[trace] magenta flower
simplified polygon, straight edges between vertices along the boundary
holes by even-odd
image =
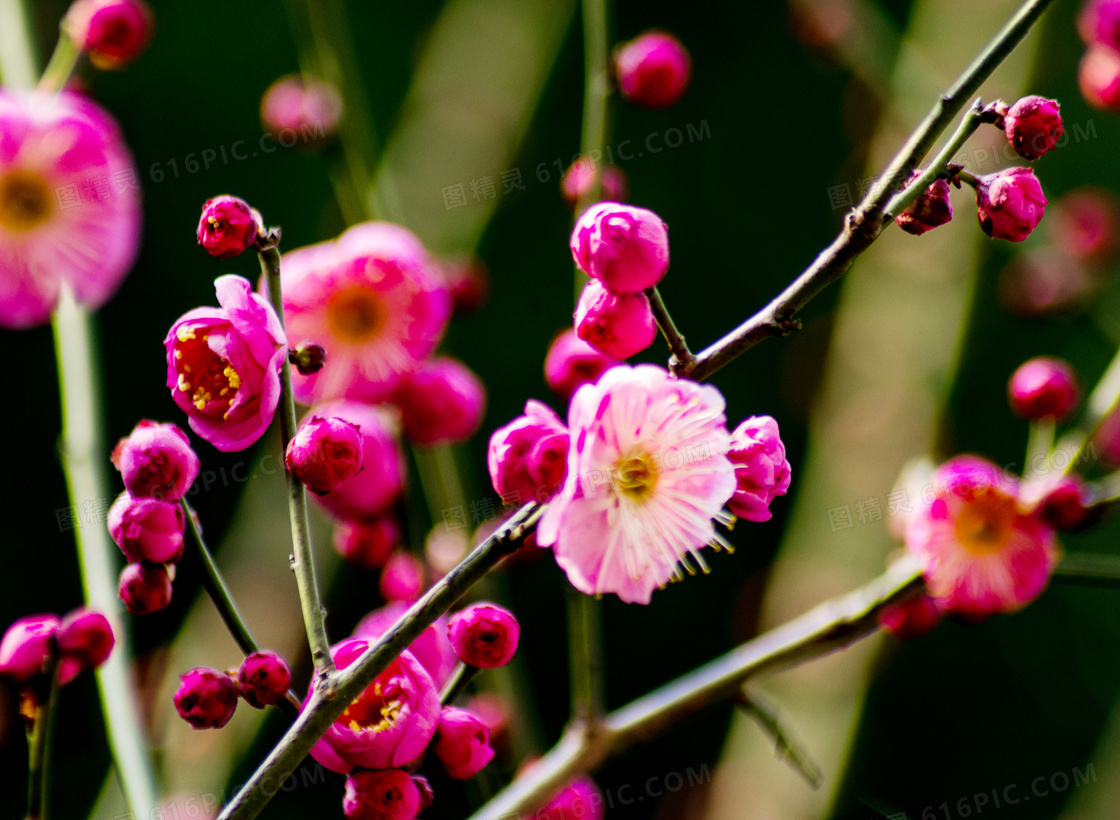
[[[894,220],[901,229],[910,234],[919,235],[949,222],[953,215],[948,181],[938,179],[922,192],[913,203],[899,213]],[[920,176],[920,172],[915,171],[915,176]]]
[[[567,421],[571,438],[566,487],[549,505],[538,528],[537,539],[542,546],[552,545],[557,561],[575,587],[588,594],[616,593],[623,601],[648,603],[654,590],[681,576],[678,566],[690,553],[704,567],[697,551],[717,538],[712,522],[737,488],[733,466],[727,457],[729,438],[725,424],[723,396],[713,387],[673,378],[659,366],[613,367],[594,385],[583,386],[572,400]]]
[[[5,632],[0,642],[0,674],[18,683],[24,683],[42,672],[51,652],[51,643],[57,634],[59,623],[58,617],[52,614],[25,616],[13,623]]]
[[[311,751],[311,756],[328,769],[345,774],[355,767],[376,769],[407,765],[415,761],[427,747],[437,728],[440,710],[439,697],[431,678],[410,652],[405,651],[392,662],[353,702],[328,729]],[[337,669],[347,669],[370,645],[369,639],[347,639],[331,649]]]
[[[401,410],[402,425],[405,436],[416,444],[427,446],[465,441],[476,432],[481,424],[486,404],[486,389],[479,377],[459,361],[446,357],[437,357],[426,361],[405,377],[401,385],[394,394],[393,401]]]
[[[368,521],[352,522],[342,522],[335,527],[332,541],[337,551],[349,564],[366,569],[381,569],[401,540],[400,526],[390,513]]]
[[[1009,110],[1005,117],[1005,133],[1011,145],[1019,155],[1027,159],[1034,160],[1053,149],[1064,133],[1064,128],[1057,101],[1033,95],[1019,99]]]
[[[1050,235],[1060,251],[1080,263],[1099,265],[1111,263],[1115,258],[1120,238],[1120,204],[1116,195],[1106,189],[1084,186],[1064,195],[1048,213],[1047,222]]]
[[[238,256],[253,245],[263,228],[261,216],[245,200],[229,195],[222,195],[208,200],[204,204],[197,230],[198,243],[212,256],[218,259],[226,259]]]
[[[604,806],[605,800],[599,789],[590,778],[583,776],[571,781],[541,809],[533,814],[534,820],[566,820],[577,817],[581,820],[602,820],[605,814]]]
[[[343,810],[347,820],[413,820],[421,810],[421,795],[415,778],[401,768],[356,771],[346,779]]]
[[[160,564],[131,563],[122,570],[119,581],[119,596],[130,613],[139,615],[161,610],[167,607],[172,597],[172,585],[171,578],[165,566]]]
[[[465,780],[473,777],[493,759],[494,752],[490,745],[490,735],[488,727],[479,717],[464,709],[450,707],[442,709],[433,745],[434,751],[447,772],[454,779]]]
[[[298,134],[303,146],[318,146],[330,141],[336,134],[343,111],[342,99],[339,92],[333,85],[318,79],[298,74],[289,74],[274,81],[264,93],[260,106],[260,118],[265,131],[275,134],[286,131]]]
[[[1014,612],[1024,607],[1044,590],[1058,558],[1053,530],[1021,508],[1017,484],[1006,477],[996,465],[974,456],[959,456],[940,466],[931,479],[936,491],[910,521],[906,535],[906,548],[922,562],[930,594],[943,610],[979,619],[997,612]]]
[[[138,57],[147,47],[153,34],[154,18],[150,8],[141,0],[76,0],[68,11],[62,25],[65,32],[81,50],[87,53],[92,64],[102,70],[115,70],[123,67]]]
[[[199,471],[200,463],[186,435],[178,426],[168,423],[162,424],[142,419],[127,438],[121,438],[111,454],[112,463],[121,473],[126,489],[135,497],[150,497],[169,502],[178,501],[188,491]]]
[[[408,646],[408,650],[428,673],[437,687],[442,687],[450,677],[459,661],[447,635],[447,616],[442,616],[423,631],[419,637]],[[366,638],[373,642],[398,621],[409,608],[405,602],[392,602],[367,614],[358,624],[353,633],[353,638]]]
[[[401,548],[389,557],[382,570],[378,587],[382,598],[388,602],[411,602],[417,599],[425,589],[425,567],[416,557]]]
[[[312,491],[319,495],[327,494],[360,472],[363,466],[363,439],[359,426],[340,418],[319,415],[312,413],[301,424],[296,434],[289,443],[285,455],[285,467]]]
[[[750,417],[739,425],[732,434],[728,456],[735,469],[737,486],[728,506],[734,514],[743,519],[758,522],[771,520],[769,505],[775,497],[786,494],[790,485],[791,471],[776,421],[770,416]]]
[[[922,593],[913,596],[902,602],[887,607],[880,614],[878,619],[881,627],[899,640],[913,640],[929,633],[940,623],[943,617],[942,611],[936,600],[926,594]]]
[[[288,665],[281,656],[271,650],[262,650],[247,655],[239,668],[236,682],[238,692],[245,701],[255,708],[261,709],[269,705],[274,705],[283,700],[291,683],[291,673]]]
[[[450,296],[420,241],[405,228],[386,222],[370,222],[351,227],[335,241],[301,248],[284,255],[281,268],[285,315],[289,334],[293,339],[313,339],[325,346],[330,358],[326,367],[311,376],[293,374],[295,397],[306,405],[341,398],[378,402],[388,398],[399,382],[437,347],[450,316]]]
[[[228,674],[211,668],[197,667],[180,676],[181,682],[174,696],[174,704],[179,715],[195,729],[223,728],[234,714],[238,699],[237,687]]]
[[[493,487],[506,504],[515,506],[533,501],[544,502],[558,492],[566,477],[569,442],[568,432],[555,413],[545,405],[530,399],[525,406],[525,414],[492,433],[488,451],[488,467]]]
[[[1048,417],[1060,422],[1075,408],[1080,398],[1080,386],[1075,372],[1068,362],[1055,357],[1041,356],[1026,361],[1016,369],[1008,383],[1008,398],[1012,411],[1022,419],[1036,420]]]
[[[243,450],[259,439],[271,422],[279,400],[280,390],[279,373],[287,352],[284,331],[273,309],[262,297],[253,293],[247,279],[225,274],[214,281],[220,308],[204,307],[191,310],[176,321],[165,339],[168,370],[167,384],[176,403],[188,415],[191,429],[223,452]]]
[[[549,387],[561,401],[567,402],[582,384],[594,384],[605,371],[620,363],[598,350],[577,337],[574,328],[569,328],[556,335],[551,344],[544,363],[545,378]]]
[[[465,608],[450,618],[448,632],[451,643],[459,660],[470,666],[488,669],[504,666],[511,660],[518,646],[520,627],[515,617],[506,609],[492,604],[480,603]]]
[[[380,518],[402,493],[406,472],[403,457],[399,444],[393,436],[386,414],[378,408],[356,402],[338,401],[315,407],[314,415],[341,419],[358,427],[361,431],[363,470],[345,481],[327,495],[318,498],[319,503],[337,518],[346,521],[372,522]]]
[[[0,326],[19,329],[47,322],[65,283],[81,304],[97,309],[110,299],[131,267],[139,246],[141,222],[139,175],[113,117],[87,98],[74,94],[24,94],[0,89],[0,184]]]
[[[1088,0],[1081,9],[1077,19],[1078,30],[1087,45],[1101,44],[1115,51],[1120,51],[1120,3],[1115,0]]]
[[[1090,487],[1080,478],[1073,475],[1066,475],[1051,484],[1046,490],[1038,502],[1035,514],[1046,525],[1058,531],[1067,531],[1074,530],[1088,518],[1092,501]]]
[[[605,288],[616,294],[635,293],[657,285],[664,276],[669,266],[669,249],[667,227],[657,214],[649,210],[612,202],[602,202],[589,208],[578,220],[571,235],[570,246],[576,265],[591,277],[600,281]]]
[[[662,109],[675,104],[683,95],[691,79],[691,60],[688,52],[678,39],[668,32],[651,30],[616,48],[613,55],[614,66],[620,92],[624,99],[643,107],[653,109]]]
[[[70,612],[60,623],[56,635],[57,646],[62,657],[77,663],[80,669],[95,669],[103,664],[108,658],[115,643],[115,639],[112,628],[107,618],[101,613],[82,607]]]
[[[157,564],[177,562],[181,558],[184,547],[185,516],[179,504],[146,497],[134,497],[127,490],[120,494],[108,512],[107,523],[110,534],[130,562],[140,561]]]
[[[1120,111],[1120,54],[1109,47],[1094,44],[1087,50],[1080,63],[1078,76],[1080,90],[1087,101],[1095,107],[1107,111]]]
[[[1014,167],[978,178],[976,189],[979,223],[989,237],[1018,242],[1025,240],[1043,218],[1047,201],[1032,168]]]
[[[624,202],[628,195],[628,180],[624,171],[616,165],[610,163],[599,166],[587,159],[581,158],[568,167],[561,179],[561,193],[566,204],[573,210],[577,207],[579,200],[588,194],[595,180],[597,174],[601,173],[600,194],[599,200],[606,200],[616,202]]]
[[[618,295],[607,290],[597,280],[591,280],[584,286],[575,314],[576,335],[601,352],[612,358],[621,360],[637,354],[651,345],[657,334],[657,327],[648,298],[645,293]]]

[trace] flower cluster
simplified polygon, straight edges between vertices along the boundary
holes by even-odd
[[[180,684],[174,696],[175,707],[180,717],[196,729],[221,728],[227,724],[235,712],[239,698],[258,710],[278,703],[286,697],[291,681],[291,674],[287,663],[275,652],[264,650],[248,654],[238,669],[226,672],[204,667],[197,667],[180,676]]]
[[[114,633],[104,614],[82,607],[74,610],[61,619],[53,614],[27,616],[16,621],[7,629],[0,640],[0,675],[18,684],[32,683],[53,665],[60,685],[68,684],[84,670],[97,668],[107,660],[115,643]]]
[[[112,463],[121,473],[126,488],[110,508],[107,519],[110,534],[129,562],[121,574],[119,588],[120,596],[132,614],[143,614],[165,608],[171,600],[174,565],[182,556],[184,548],[185,511],[179,503],[199,473],[200,463],[185,433],[174,424],[141,420],[128,437],[120,439],[112,454]]]

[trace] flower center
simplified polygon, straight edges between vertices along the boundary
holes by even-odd
[[[222,414],[223,419],[228,417],[229,407],[241,384],[241,377],[229,362],[212,351],[207,344],[208,333],[199,328],[186,325],[178,329],[174,355],[178,390],[189,394],[196,409],[211,416]]]
[[[632,456],[618,461],[615,466],[616,486],[623,494],[632,500],[639,502],[646,500],[652,493],[657,483],[657,471],[652,456],[644,453],[637,456]]]
[[[373,339],[382,328],[385,312],[381,300],[370,290],[360,287],[350,287],[340,291],[331,298],[327,310],[328,324],[333,334],[343,341],[358,344],[364,343]]]
[[[969,552],[975,555],[983,555],[997,552],[1003,548],[1011,534],[1017,513],[1014,499],[994,488],[980,488],[975,490],[972,498],[955,520],[955,534],[961,545]]]
[[[0,177],[0,226],[13,230],[30,230],[43,222],[50,216],[50,190],[45,181],[37,174],[25,171],[13,171]]]
[[[389,699],[388,693],[383,693],[380,682],[373,685],[372,692],[368,689],[361,695],[343,712],[337,721],[356,731],[371,730],[375,732],[385,731],[393,726],[403,706],[402,700]]]

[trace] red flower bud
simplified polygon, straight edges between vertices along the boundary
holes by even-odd
[[[361,471],[363,463],[363,441],[359,426],[340,418],[313,414],[302,422],[294,438],[290,441],[285,454],[285,467],[312,491],[319,495],[325,495]]]
[[[950,187],[946,180],[936,180],[910,205],[895,217],[895,223],[906,232],[915,235],[920,235],[952,220],[952,208],[950,198]]]
[[[238,697],[237,688],[230,676],[223,672],[211,668],[197,667],[181,676],[181,683],[174,697],[175,706],[180,716],[194,728],[220,728],[226,725],[235,712]]]
[[[1023,167],[1015,167],[979,178],[976,189],[979,223],[989,237],[1018,242],[1024,240],[1037,226],[1043,217],[1047,200],[1032,169]]]
[[[60,623],[56,638],[59,651],[63,657],[74,660],[84,669],[95,669],[107,660],[115,643],[115,638],[111,627],[106,617],[102,614],[83,607],[72,611]]]
[[[120,575],[119,595],[129,612],[135,615],[145,614],[163,609],[170,603],[172,595],[172,585],[169,573],[163,565],[132,563],[125,567]]]
[[[87,53],[92,64],[102,70],[119,69],[133,61],[145,50],[153,34],[154,18],[150,8],[140,0],[77,0],[70,8],[63,21],[63,29],[76,46]]]
[[[237,689],[242,698],[252,706],[259,709],[276,704],[283,700],[291,683],[291,674],[287,663],[275,652],[266,650],[251,653],[246,657],[239,668],[237,680]]]
[[[506,665],[516,652],[520,630],[518,622],[508,610],[491,604],[479,603],[468,607],[452,616],[449,623],[449,635],[456,654],[463,663],[480,668],[494,668]]]
[[[666,108],[677,102],[687,89],[691,76],[691,60],[688,52],[676,37],[664,31],[647,31],[633,40],[618,46],[614,52],[613,59],[620,92],[624,99],[643,107],[654,109]]]
[[[181,558],[184,547],[185,516],[179,504],[145,497],[134,497],[126,490],[116,500],[108,512],[107,521],[110,534],[130,562],[142,561],[157,564],[177,562]]]
[[[333,542],[336,550],[348,563],[361,568],[373,570],[382,568],[400,541],[400,527],[391,514],[366,522],[344,522],[335,527]]]
[[[1065,418],[1076,406],[1081,395],[1077,377],[1071,366],[1062,359],[1043,356],[1031,359],[1024,363],[1013,373],[1008,385],[1008,396],[1012,411],[1021,418],[1032,420],[1051,417],[1059,421]]]
[[[343,803],[344,814],[348,820],[413,820],[420,810],[421,794],[413,778],[404,769],[362,770],[355,771],[347,778]]]
[[[204,205],[197,232],[198,242],[211,255],[220,260],[237,256],[253,245],[263,228],[261,216],[242,199],[229,195],[222,195],[207,201]]]
[[[1033,95],[1019,99],[1009,110],[1005,117],[1005,132],[1011,145],[1019,155],[1027,159],[1034,160],[1053,149],[1064,133],[1064,129],[1057,101]]]
[[[595,384],[603,373],[620,362],[597,350],[578,337],[574,329],[568,328],[557,335],[553,340],[547,354],[544,365],[545,379],[551,390],[563,401],[567,402],[582,384]]]
[[[657,334],[657,327],[648,298],[645,293],[620,295],[612,293],[595,280],[591,280],[584,286],[575,315],[576,335],[607,356],[621,360],[637,354],[651,345]]]
[[[451,707],[442,709],[433,745],[435,753],[451,778],[463,780],[473,777],[495,756],[489,744],[489,729],[481,719],[467,710]]]
[[[112,463],[121,472],[126,489],[135,497],[150,497],[169,502],[178,501],[188,490],[199,472],[200,463],[185,433],[176,424],[162,424],[142,419],[128,437],[120,439],[111,456]]]

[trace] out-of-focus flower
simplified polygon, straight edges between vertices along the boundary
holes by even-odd
[[[1023,241],[1037,226],[1043,217],[1047,200],[1032,169],[1021,167],[1014,167],[979,178],[976,188],[979,223],[989,237],[1018,242]]]
[[[460,315],[470,315],[480,310],[489,300],[491,288],[490,274],[484,262],[477,257],[466,255],[441,258],[437,263],[451,298],[454,313]]]
[[[943,464],[931,477],[935,492],[911,520],[906,535],[906,548],[922,562],[929,592],[942,610],[980,619],[997,612],[1014,612],[1024,607],[1044,590],[1058,559],[1053,530],[1021,508],[1017,485],[1006,477],[996,465],[975,456],[959,456]]]
[[[276,704],[283,700],[291,683],[291,674],[288,665],[281,656],[270,650],[249,653],[239,667],[237,679],[237,691],[244,700],[252,706],[259,709]]]
[[[1002,305],[1012,314],[1026,317],[1049,316],[1080,308],[1100,284],[1098,277],[1092,276],[1087,268],[1068,255],[1050,247],[1034,248],[1015,256],[1001,273],[997,285],[997,294]]]
[[[675,104],[683,95],[691,79],[691,59],[688,52],[678,39],[668,32],[653,30],[643,33],[634,39],[615,48],[612,58],[621,96],[628,101],[646,108],[661,109]]]
[[[879,623],[884,629],[900,640],[912,640],[926,635],[942,621],[942,612],[936,601],[927,594],[922,593],[913,596],[900,603],[889,606],[879,614]]]
[[[313,375],[292,374],[296,399],[307,404],[342,398],[377,402],[388,398],[403,376],[415,369],[438,345],[450,316],[451,302],[447,289],[420,241],[412,232],[392,223],[372,222],[353,226],[334,241],[297,249],[282,256],[281,271],[285,319],[288,332],[294,339],[314,339],[324,345],[330,357],[328,365]]]
[[[229,195],[222,195],[205,201],[197,230],[198,243],[212,256],[218,259],[226,259],[238,256],[253,245],[263,227],[260,214],[250,207],[245,200]]]
[[[758,416],[746,419],[732,432],[728,456],[735,469],[737,487],[729,503],[730,510],[740,518],[758,522],[770,520],[772,516],[769,506],[773,499],[787,492],[790,484],[791,470],[780,435],[777,422],[770,416]]]
[[[593,186],[597,175],[601,176],[599,200],[622,202],[626,200],[629,191],[628,180],[624,171],[613,163],[601,164],[595,163],[585,158],[580,158],[570,165],[561,178],[561,192],[564,200],[570,209],[575,209],[581,199],[588,195]]]
[[[1066,475],[1054,482],[1045,492],[1038,502],[1036,514],[1042,522],[1058,531],[1068,531],[1074,529],[1088,518],[1090,498],[1088,486],[1078,476]]]
[[[186,435],[178,426],[168,423],[163,424],[141,419],[128,437],[120,439],[111,456],[112,463],[121,473],[126,488],[133,496],[154,498],[170,502],[178,501],[188,490],[199,472],[200,463]]]
[[[571,781],[541,809],[533,814],[534,820],[565,820],[576,817],[586,820],[602,820],[605,814],[604,805],[605,801],[601,792],[591,779],[584,776]]]
[[[1032,95],[1018,99],[1005,116],[1005,132],[1009,142],[1019,155],[1027,159],[1034,160],[1053,149],[1064,133],[1064,126],[1060,115],[1058,101]]]
[[[289,443],[285,453],[285,465],[288,471],[298,478],[313,492],[319,495],[327,494],[360,472],[363,466],[363,440],[359,426],[340,418],[311,413],[301,424],[296,434]]]
[[[115,643],[115,639],[112,628],[107,618],[101,613],[82,607],[67,614],[60,623],[56,637],[57,646],[62,657],[76,661],[82,669],[94,669],[102,665],[108,658]]]
[[[1089,0],[1083,6],[1077,18],[1077,28],[1083,40],[1090,46],[1100,44],[1120,52],[1120,4],[1115,0]]]
[[[390,513],[367,521],[338,523],[334,531],[333,543],[337,551],[349,564],[366,569],[381,569],[400,541],[400,526]]]
[[[238,698],[237,687],[228,674],[211,668],[197,667],[182,675],[180,685],[174,696],[174,704],[179,715],[195,729],[220,728],[226,725],[235,712]]]
[[[1108,264],[1114,260],[1120,237],[1120,207],[1116,195],[1106,189],[1084,186],[1065,194],[1048,210],[1047,231],[1057,247],[1076,261],[1093,265]]]
[[[429,744],[437,728],[440,709],[438,694],[429,675],[409,651],[404,651],[362,692],[327,730],[311,751],[311,757],[334,772],[347,773],[356,767],[377,769],[408,765],[416,760]],[[369,640],[356,638],[343,641],[331,649],[337,669],[346,669],[370,646]]]
[[[164,342],[167,353],[167,384],[177,405],[188,415],[191,428],[221,451],[235,451],[247,448],[263,435],[274,415],[280,396],[279,372],[287,354],[284,330],[271,306],[252,290],[248,281],[235,275],[224,275],[214,281],[220,308],[202,307],[187,312],[174,323]]]
[[[185,516],[179,504],[146,497],[134,497],[127,490],[120,494],[108,511],[107,524],[110,535],[130,562],[141,561],[156,564],[177,562],[181,558],[184,547]]]
[[[573,328],[567,328],[553,339],[545,359],[544,368],[546,382],[550,388],[562,401],[567,402],[581,385],[591,383],[595,383],[604,372],[620,362],[597,350],[578,337]]]
[[[620,360],[628,358],[649,347],[657,336],[657,327],[648,298],[645,293],[618,295],[606,290],[597,280],[591,280],[584,286],[575,314],[575,325],[577,336],[608,356]]]
[[[1093,45],[1087,51],[1081,61],[1079,68],[1079,85],[1083,95],[1088,102],[1099,109],[1116,112],[1120,110],[1120,54],[1108,47]]]
[[[573,586],[588,594],[616,593],[623,601],[648,603],[654,590],[681,576],[678,565],[690,555],[703,567],[699,549],[716,539],[712,518],[718,516],[737,488],[734,469],[727,457],[729,443],[722,395],[713,387],[673,378],[659,366],[613,367],[594,385],[584,385],[572,400],[567,421],[571,439],[565,488],[547,507],[537,531],[538,544],[550,546]]]
[[[140,0],[77,0],[71,6],[62,22],[63,31],[79,49],[87,53],[92,64],[100,70],[113,70],[122,68],[137,58],[148,46],[154,30],[154,16],[148,5]]]
[[[1032,420],[1051,418],[1061,422],[1075,408],[1080,398],[1080,386],[1075,372],[1069,363],[1056,357],[1040,356],[1026,361],[1015,370],[1008,382],[1008,398],[1012,411],[1021,418]]]
[[[492,760],[494,752],[490,745],[489,729],[479,717],[464,709],[449,707],[442,710],[433,744],[434,751],[447,772],[454,779],[466,780],[474,776]]]
[[[472,605],[453,615],[449,621],[448,632],[451,643],[458,658],[467,665],[487,669],[500,667],[509,663],[516,651],[520,633],[520,627],[515,617],[507,609],[491,604],[482,603]]]
[[[136,615],[145,614],[163,609],[170,603],[172,596],[172,581],[169,573],[164,565],[133,563],[128,565],[122,570],[119,581],[119,596],[130,613]]]
[[[384,600],[392,602],[396,601],[409,602],[416,600],[424,590],[425,584],[424,566],[416,557],[403,550],[399,550],[388,559],[383,568],[379,582],[379,590]]]
[[[114,119],[92,101],[76,94],[27,94],[0,89],[0,133],[5,137],[0,149],[0,326],[17,329],[46,323],[59,298],[63,283],[73,290],[77,302],[95,309],[112,297],[135,259],[140,240],[141,220],[139,175]]]
[[[568,432],[555,413],[545,405],[530,399],[525,406],[525,414],[492,433],[488,451],[488,467],[494,491],[510,505],[519,505],[533,501],[544,502],[553,496],[562,486],[567,471]]]
[[[298,74],[289,74],[278,79],[269,86],[262,97],[260,108],[261,123],[265,131],[280,138],[280,132],[290,131],[297,133],[302,147],[319,147],[331,141],[336,135],[343,111],[341,95],[334,86],[320,79]]]
[[[421,809],[421,796],[414,778],[401,768],[360,770],[353,773],[346,779],[343,810],[347,820],[413,820]]]
[[[591,207],[578,219],[571,235],[570,246],[576,265],[591,277],[600,281],[607,290],[617,294],[635,293],[657,285],[665,275],[669,265],[669,248],[667,227],[658,215],[647,209],[611,202],[601,202]]]
[[[461,442],[473,435],[481,424],[486,404],[486,390],[479,377],[459,361],[446,357],[437,357],[426,361],[405,377],[393,397],[393,402],[400,408],[403,432],[414,443],[425,446]]]

